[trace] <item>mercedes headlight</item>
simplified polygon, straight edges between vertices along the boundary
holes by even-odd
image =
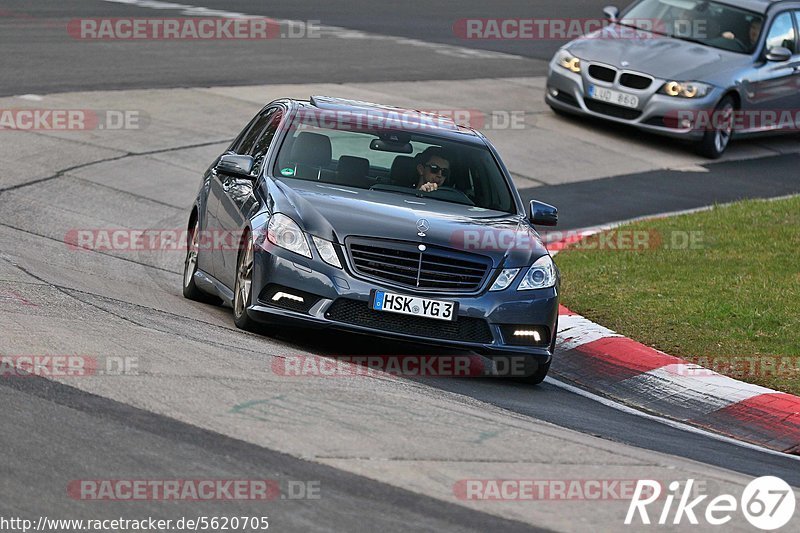
[[[546,288],[554,286],[556,282],[556,268],[550,256],[546,254],[537,260],[528,270],[521,282],[517,290],[526,290]]]
[[[267,235],[269,242],[276,246],[280,247],[308,258],[312,257],[310,249],[303,232],[297,224],[289,217],[280,213],[276,213],[270,218],[268,226]]]
[[[558,64],[562,67],[567,69],[574,73],[579,73],[581,70],[580,59],[574,56],[567,51],[563,50],[558,53]]]
[[[513,281],[517,275],[520,269],[516,268],[514,269],[503,269],[500,274],[491,287],[489,291],[497,291],[502,290],[508,287]]]
[[[662,87],[659,92],[660,92],[669,96],[687,98],[700,98],[705,96],[710,91],[711,86],[707,84],[699,82],[690,82],[668,81]]]
[[[312,239],[319,254],[323,261],[328,264],[341,269],[342,267],[333,243],[327,240],[312,235]]]

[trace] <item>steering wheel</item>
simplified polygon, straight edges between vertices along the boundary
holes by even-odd
[[[735,43],[740,49],[740,50],[745,52],[749,50],[749,48],[742,40],[735,36],[734,36],[732,32],[728,32],[724,32],[720,35],[726,42],[729,41]],[[730,38],[724,35],[727,33],[732,36]]]
[[[457,197],[460,200],[467,205],[475,205],[473,200],[462,191],[453,187],[449,186],[444,186],[436,188],[438,189],[425,193],[425,194],[430,195],[437,195],[437,193],[442,193],[441,196],[448,197],[452,198],[455,201]]]
[[[733,37],[732,41],[735,42],[740,48],[740,50],[745,52],[749,50],[749,47],[742,41],[738,38]]]

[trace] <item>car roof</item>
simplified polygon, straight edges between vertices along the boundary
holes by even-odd
[[[391,123],[400,131],[417,132],[422,131],[426,134],[442,137],[453,140],[480,142],[483,137],[477,131],[470,127],[455,122],[452,117],[437,112],[404,108],[350,99],[314,95],[308,100],[292,100],[298,107],[306,109],[317,109],[324,112],[341,113],[343,117],[352,116],[368,116]],[[459,111],[454,109],[453,114]]]

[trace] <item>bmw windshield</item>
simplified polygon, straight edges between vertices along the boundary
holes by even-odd
[[[645,29],[654,33],[694,42],[717,48],[740,53],[752,53],[758,41],[763,22],[762,15],[720,3],[696,0],[642,0],[626,11],[619,21],[620,24]]]
[[[434,130],[449,123],[433,115],[415,114],[405,117],[394,117],[387,122],[386,117],[368,114],[349,114],[344,118],[338,113],[300,109],[279,151],[272,174],[279,178],[292,178],[391,193],[414,195],[441,201],[461,204],[476,208],[511,213],[516,213],[515,202],[501,170],[491,151],[483,145],[453,141],[436,134]]]

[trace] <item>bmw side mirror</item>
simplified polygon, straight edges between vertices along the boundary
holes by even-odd
[[[231,154],[226,154],[221,156],[215,168],[216,172],[240,178],[252,179],[251,173],[254,163],[254,158],[250,156]]]
[[[611,5],[603,8],[603,13],[606,17],[606,18],[612,22],[616,22],[619,14],[619,9],[615,6]]]
[[[792,52],[788,49],[784,47],[774,47],[769,49],[766,55],[766,60],[773,62],[779,62],[788,61],[792,56]]]
[[[551,226],[556,226],[558,221],[558,211],[556,207],[545,203],[534,200],[530,201],[530,212],[529,216],[530,220],[534,225]]]

